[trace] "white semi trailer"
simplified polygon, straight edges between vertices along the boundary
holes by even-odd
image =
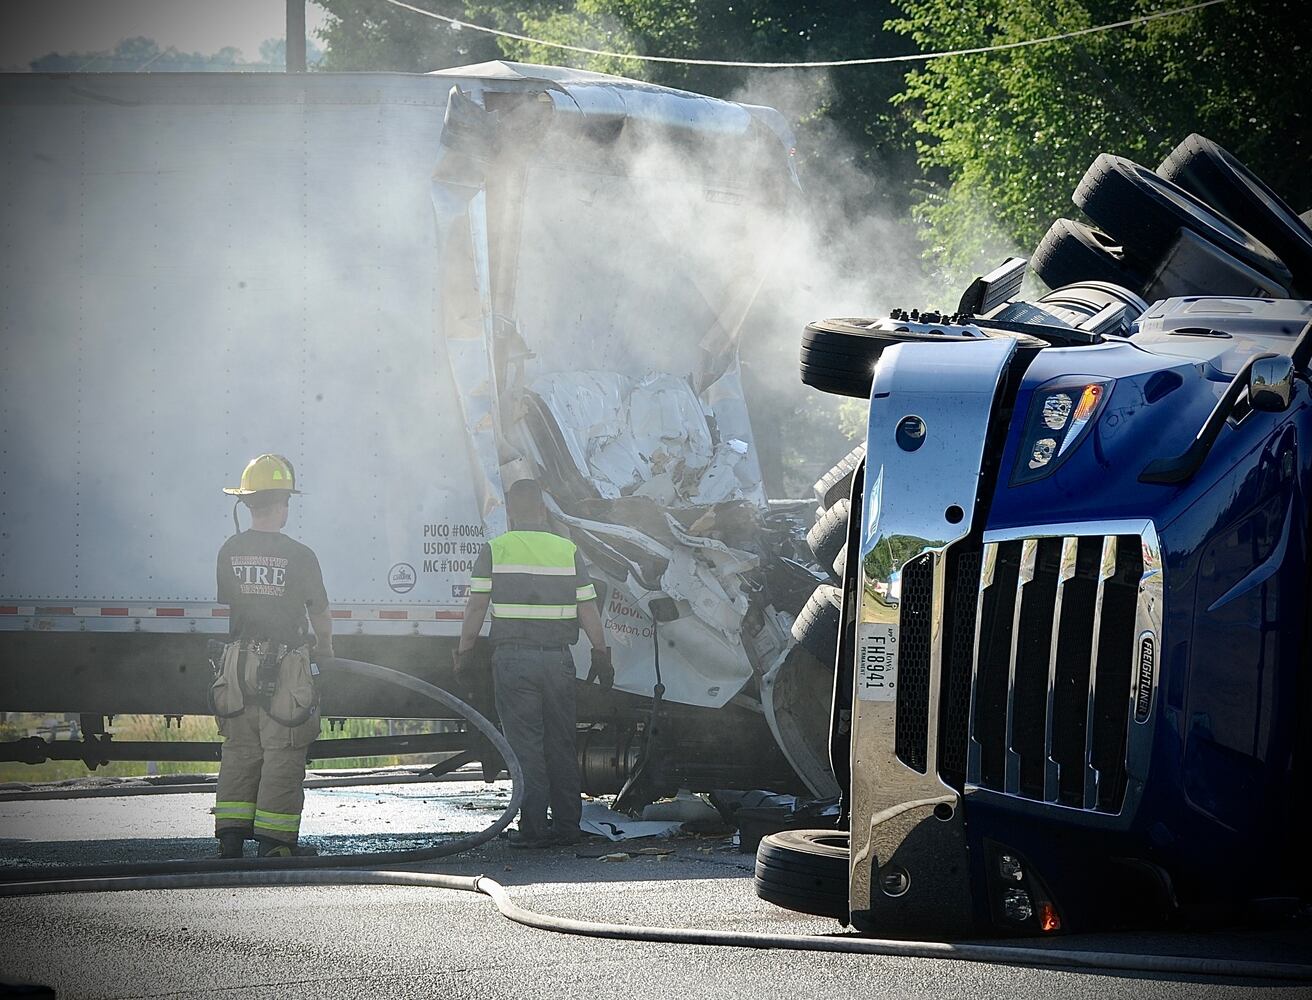
[[[427,75],[32,74],[0,76],[0,228],[4,242],[0,302],[0,709],[83,714],[83,744],[9,743],[7,759],[82,758],[89,763],[146,752],[96,735],[101,718],[123,713],[204,714],[208,673],[205,641],[226,632],[225,609],[215,601],[214,553],[233,526],[224,494],[252,455],[271,450],[293,458],[304,489],[288,530],[319,552],[341,653],[444,682],[480,540],[503,529],[502,483],[526,475],[541,480],[596,573],[618,667],[615,695],[585,694],[584,779],[599,792],[631,780],[653,727],[665,730],[662,753],[649,752],[650,783],[829,788],[822,736],[799,737],[786,603],[771,596],[780,516],[767,504],[737,357],[744,320],[786,228],[797,185],[788,128],[776,112],[583,72],[497,62]],[[327,692],[326,715],[427,716],[397,692],[360,691],[344,681]],[[653,643],[658,626],[665,707],[652,717]],[[678,618],[656,625],[649,601],[672,598]],[[209,744],[176,753],[213,756]]]

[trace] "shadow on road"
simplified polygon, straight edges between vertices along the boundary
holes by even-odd
[[[508,886],[549,883],[614,882],[697,879],[750,879],[755,858],[730,847],[726,836],[682,836],[672,839],[646,839],[617,842],[589,838],[577,846],[558,846],[536,850],[516,850],[502,838],[461,854],[420,865],[398,863],[395,868],[440,871],[466,875],[485,874]],[[213,860],[216,844],[212,837],[97,840],[30,840],[0,837],[0,870],[153,862]],[[417,831],[379,834],[303,836],[301,843],[315,848],[321,856],[342,856],[387,851],[411,851],[454,841],[456,836]],[[254,856],[254,843],[247,843],[247,857]]]

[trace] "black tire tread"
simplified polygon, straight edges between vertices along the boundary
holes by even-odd
[[[804,891],[816,889],[822,891],[847,893],[847,873],[845,868],[840,874],[828,869],[794,867],[787,869],[775,868],[758,861],[755,867],[755,877],[762,882],[769,883],[790,891]]]
[[[807,534],[807,542],[817,562],[826,569],[832,566],[839,552],[846,543],[850,509],[850,498],[840,497],[837,502],[820,516]]]
[[[1268,246],[1290,269],[1296,290],[1301,294],[1312,294],[1312,227],[1246,166],[1220,145],[1195,132],[1187,137],[1163,160],[1157,171],[1159,175],[1183,188]]]
[[[804,330],[799,361],[799,372],[802,383],[829,393],[867,399],[871,391],[874,365],[882,351],[890,345],[901,342],[937,342],[967,340],[972,338],[912,332],[871,331],[865,327],[874,320],[855,318],[838,318],[811,322]]]
[[[1146,286],[1147,277],[1119,254],[1109,248],[1115,244],[1108,235],[1074,220],[1059,218],[1054,221],[1035,249],[1030,261],[1031,270],[1051,289],[1093,280],[1109,282],[1139,292]]]
[[[842,591],[837,587],[826,584],[820,584],[792,624],[792,635],[801,646],[823,664],[833,664],[836,660],[841,613]]]
[[[843,836],[838,830],[791,830],[768,835],[758,845],[754,878],[754,887],[758,897],[788,909],[846,921],[849,914],[848,889],[848,850],[816,842],[816,838],[830,839]]]
[[[839,377],[811,371],[804,366],[800,373],[802,383],[809,387],[828,394],[864,399],[868,396],[868,392],[864,393],[854,388],[852,380],[850,376]]]
[[[845,922],[848,916],[846,896],[841,910],[837,909],[836,901],[812,895],[787,893],[770,886],[764,886],[757,884],[756,891],[758,898],[788,910],[823,917],[829,917]]]
[[[1140,261],[1158,263],[1170,248],[1181,228],[1188,228],[1250,267],[1288,287],[1291,281],[1288,269],[1265,245],[1182,188],[1129,160],[1102,152],[1089,167],[1073,194],[1074,203],[1105,232],[1123,244],[1126,254]]]
[[[852,478],[855,470],[864,459],[866,452],[866,445],[863,441],[855,447],[814,484],[813,492],[821,508],[826,510],[832,507],[840,497],[850,496]]]
[[[843,546],[839,551],[832,564],[832,569],[835,580],[842,582],[846,569],[848,549],[846,541]]]

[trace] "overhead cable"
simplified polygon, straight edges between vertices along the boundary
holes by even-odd
[[[1146,14],[1115,22],[1037,38],[986,46],[923,53],[833,60],[793,62],[769,62],[720,60],[673,57],[609,51],[545,40],[477,24],[414,6],[401,0],[385,0],[391,5],[447,24],[455,29],[470,30],[555,49],[590,55],[631,61],[734,68],[783,69],[826,68],[927,61],[956,56],[982,54],[1045,44],[1137,25],[1164,18],[1174,17],[1223,3],[1229,0],[1206,0],[1186,6]]]

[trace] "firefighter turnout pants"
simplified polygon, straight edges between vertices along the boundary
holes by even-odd
[[[500,644],[492,652],[496,707],[505,735],[521,765],[524,777],[524,794],[520,811],[519,828],[523,837],[541,839],[553,834],[574,836],[578,832],[581,815],[580,782],[576,744],[576,679],[574,663],[568,649]],[[547,823],[548,804],[553,822]]]
[[[235,833],[296,845],[304,800],[304,782],[308,748],[320,732],[317,683],[305,647],[286,652],[278,665],[277,687],[266,706],[256,702],[254,678],[262,654],[258,646],[232,642],[225,651],[223,668],[212,689],[220,733],[224,738],[214,814],[216,836]]]

